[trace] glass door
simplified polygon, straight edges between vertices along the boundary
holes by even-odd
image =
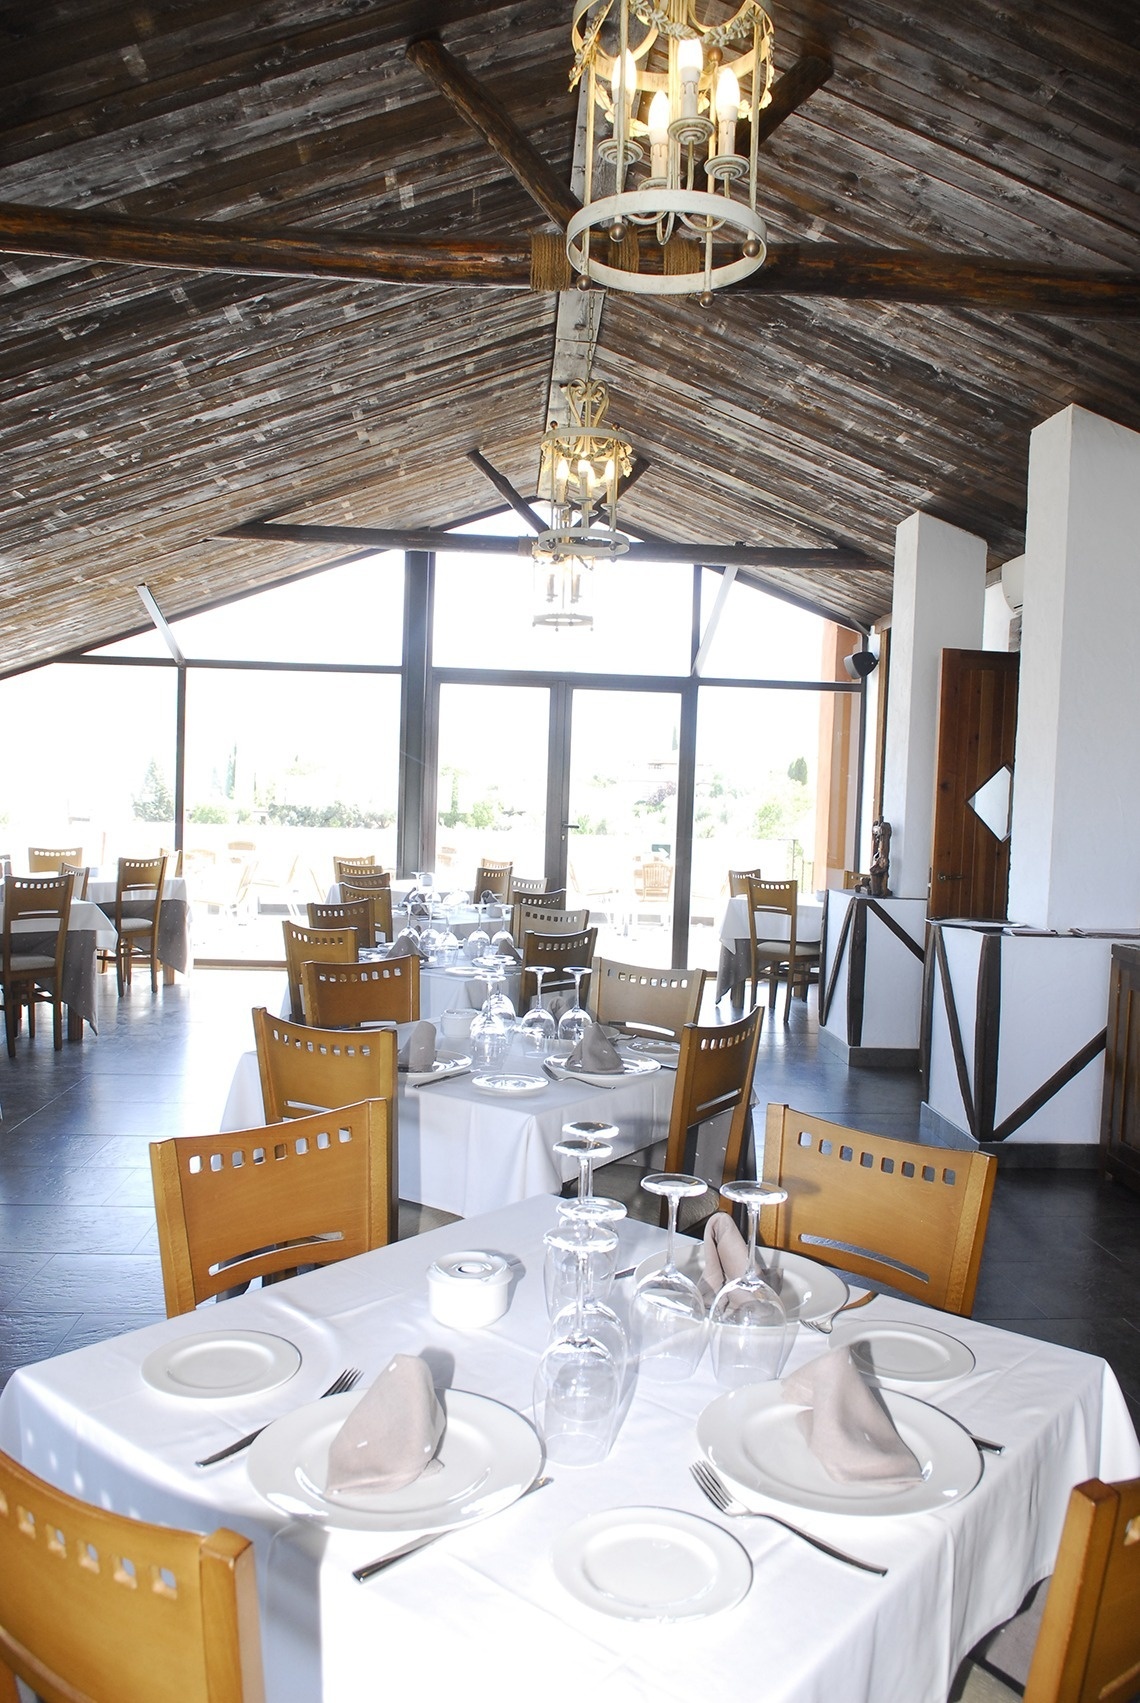
[[[550,688],[443,682],[439,688],[436,845],[435,864],[438,885],[468,888],[482,859],[511,860],[516,877],[541,877],[544,872]]]
[[[675,692],[609,691],[575,688],[572,695],[569,795],[568,906],[588,908],[599,927],[597,950],[601,955],[663,967],[671,963],[681,696]]]

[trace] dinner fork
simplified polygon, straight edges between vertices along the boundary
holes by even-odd
[[[271,1421],[239,1439],[222,1449],[194,1463],[200,1468],[215,1464],[242,1451],[261,1435]],[[321,1399],[347,1393],[353,1389],[362,1375],[358,1368],[346,1368],[322,1394]]]
[[[690,1465],[690,1471],[698,1487],[706,1497],[722,1514],[733,1517],[746,1516],[764,1519],[776,1524],[786,1531],[802,1539],[831,1558],[877,1576],[886,1576],[888,1569],[853,1557],[774,1515],[751,1509],[732,1495],[719,1475],[703,1460]]]
[[[825,1318],[819,1319],[800,1318],[800,1322],[810,1329],[825,1335],[830,1335],[836,1318],[846,1312],[863,1307],[878,1298],[878,1292],[872,1290],[857,1299],[849,1301]]]

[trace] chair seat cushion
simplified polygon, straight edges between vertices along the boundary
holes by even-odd
[[[55,972],[55,956],[25,955],[17,955],[13,954],[10,960],[11,969],[14,974],[26,975],[34,973]]]
[[[133,917],[123,917],[119,926],[122,933],[150,931],[154,925],[152,919]]]

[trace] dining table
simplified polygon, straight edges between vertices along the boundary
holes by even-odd
[[[718,926],[721,953],[718,966],[716,996],[718,1000],[729,991],[739,1000],[750,974],[750,940],[746,894],[729,897]],[[824,899],[801,896],[797,899],[796,920],[797,943],[819,945],[823,925]],[[790,920],[789,916],[764,912],[763,917],[763,939],[790,940]]]
[[[1051,1571],[1071,1486],[1092,1476],[1120,1480],[1140,1473],[1140,1448],[1115,1376],[1101,1358],[880,1295],[854,1317],[867,1343],[891,1329],[951,1342],[959,1356],[948,1379],[898,1385],[884,1395],[906,1436],[930,1457],[917,1492],[883,1489],[877,1508],[811,1487],[821,1475],[776,1384],[726,1394],[714,1380],[708,1354],[683,1381],[655,1383],[631,1367],[617,1439],[607,1459],[585,1468],[546,1463],[531,1422],[534,1373],[549,1332],[543,1285],[543,1236],[555,1222],[556,1200],[542,1195],[15,1371],[0,1397],[0,1447],[58,1487],[122,1514],[204,1532],[226,1525],[255,1544],[268,1703],[355,1703],[374,1695],[555,1703],[666,1703],[755,1695],[775,1703],[944,1703],[961,1657]],[[436,1485],[426,1476],[405,1491],[337,1499],[325,1493],[326,1448],[357,1396],[317,1399],[346,1367],[361,1371],[361,1391],[400,1353],[425,1360],[448,1415]],[[464,1250],[499,1254],[511,1270],[507,1312],[484,1328],[458,1329],[432,1316],[428,1268]],[[735,1487],[753,1513],[740,1519],[719,1513],[704,1499],[688,1470],[701,1456],[746,1453]],[[663,1231],[628,1219],[619,1225],[622,1267],[661,1254]],[[836,1336],[798,1327],[787,1371],[833,1353]],[[360,1583],[353,1571],[426,1534],[439,1538]],[[879,1577],[827,1556],[765,1513],[887,1572]],[[207,1467],[194,1464],[263,1425],[257,1442]],[[615,1308],[628,1312],[631,1278],[614,1284]],[[760,1410],[775,1428],[752,1435],[745,1415]],[[994,1441],[1002,1453],[979,1452],[972,1437]]]
[[[115,951],[116,936],[113,924],[97,903],[87,900],[72,900],[69,912],[63,971],[63,998],[67,1011],[67,1037],[73,1041],[81,1040],[85,1021],[96,1031],[96,963],[98,950]],[[54,930],[45,930],[32,918],[16,918],[12,934],[20,936],[22,949],[28,953],[53,955],[57,937]],[[3,904],[0,896],[0,927],[3,919]]]
[[[544,1068],[544,1059],[516,1034],[503,1057],[482,1064],[473,1062],[470,1042],[441,1042],[439,1056],[467,1059],[459,1074],[418,1083],[402,1074],[398,1099],[398,1185],[401,1198],[467,1217],[561,1187],[578,1173],[572,1162],[553,1151],[566,1123],[581,1120],[606,1122],[618,1126],[612,1142],[615,1159],[647,1149],[666,1137],[676,1070],[630,1047],[634,1068],[606,1087],[565,1074],[555,1081]],[[256,1051],[239,1056],[219,1125],[222,1132],[256,1127],[265,1123]],[[411,1031],[411,1024],[396,1027],[401,1045]],[[551,1072],[562,1070],[559,1059],[547,1058]],[[500,1084],[497,1089],[480,1086],[487,1078]]]
[[[174,971],[187,974],[192,966],[191,931],[191,914],[187,879],[182,876],[167,874],[164,883],[158,938],[158,953],[167,982],[172,982]],[[87,897],[113,918],[117,889],[117,875],[96,873],[88,880]],[[155,901],[132,898],[129,902],[130,914],[143,917],[149,921],[153,919]]]

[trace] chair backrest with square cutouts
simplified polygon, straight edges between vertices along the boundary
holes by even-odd
[[[755,1007],[748,1015],[732,1023],[708,1025],[689,1024],[683,1027],[670,1119],[665,1166],[666,1171],[686,1170],[686,1151],[692,1130],[721,1114],[730,1113],[722,1180],[736,1180],[747,1151],[751,1120],[751,1092],[763,1015],[763,1008]]]
[[[498,899],[506,903],[510,893],[513,865],[511,861],[483,860],[477,868],[472,896],[475,902],[479,902],[486,891]]]
[[[628,1032],[678,1040],[685,1025],[697,1023],[707,971],[699,969],[664,969],[631,965],[599,957],[593,961],[590,986],[590,1006],[598,1022],[622,1025]]]
[[[996,1172],[996,1161],[986,1154],[917,1144],[854,1130],[779,1104],[768,1106],[763,1179],[788,1189],[787,1201],[762,1213],[761,1230],[765,1242],[844,1269],[875,1284],[885,1284],[938,1309],[968,1315],[972,1309]]]
[[[392,898],[390,887],[386,885],[375,886],[358,879],[342,883],[340,888],[342,904],[351,904],[363,899],[369,900],[372,906],[373,942],[378,934],[382,933],[387,941],[391,942],[394,937]]]
[[[0,1453],[0,1698],[16,1700],[13,1672],[47,1703],[86,1699],[98,1703],[264,1703],[254,1549],[250,1540],[222,1527],[208,1536],[146,1523],[87,1504],[49,1485]]]
[[[547,893],[547,882],[545,877],[533,878],[524,878],[516,877],[512,875],[510,884],[509,901],[513,904],[521,900],[526,901],[534,897],[541,897]]]
[[[730,896],[742,896],[746,894],[749,880],[762,880],[762,871],[760,866],[745,870],[728,870],[728,876],[729,892]]]
[[[354,926],[328,930],[310,928],[285,919],[282,925],[288,984],[290,1013],[295,1023],[303,1020],[303,1001],[301,983],[302,966],[306,962],[315,961],[345,963],[357,961],[359,947],[358,932]]]
[[[316,962],[304,964],[302,971],[303,1004],[308,1025],[330,1029],[355,1028],[367,1023],[419,1021],[420,1012],[420,959],[415,954],[371,963],[338,965]]]
[[[266,1122],[303,1117],[316,1110],[340,1107],[368,1099],[395,1099],[397,1092],[397,1044],[395,1031],[378,1029],[355,1031],[333,1030],[297,1024],[270,1016],[263,1007],[252,1013]]]
[[[524,1008],[537,989],[537,981],[526,971],[536,965],[547,967],[555,973],[543,979],[543,994],[554,989],[572,986],[574,978],[566,974],[570,967],[582,967],[591,965],[595,952],[597,927],[566,933],[525,932],[522,940],[523,968],[521,994]],[[588,995],[589,979],[583,976],[580,992],[584,1003]]]
[[[367,895],[349,902],[334,903],[318,902],[308,902],[307,914],[310,930],[328,930],[353,928],[357,931],[358,949],[371,948],[375,943],[375,921],[373,895]]]
[[[376,864],[374,855],[361,857],[333,857],[334,879],[338,884],[347,879],[351,880],[360,875],[372,876],[382,872]]]
[[[75,866],[82,863],[82,847],[59,848],[30,847],[28,851],[28,868],[30,874],[59,874],[64,864]]]
[[[379,1098],[250,1130],[199,1137],[179,1137],[151,1143],[150,1154],[167,1316],[190,1312],[202,1301],[250,1280],[294,1272],[300,1266],[331,1264],[396,1239],[397,1183],[394,1105]]]
[[[589,926],[590,911],[585,909],[567,911],[544,907],[537,907],[529,900],[516,902],[512,911],[511,932],[517,944],[523,940],[527,932],[554,934],[581,932]]]

